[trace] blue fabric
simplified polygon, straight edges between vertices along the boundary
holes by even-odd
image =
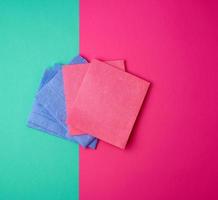
[[[81,56],[77,56],[73,58],[69,64],[77,64],[84,63],[88,63],[86,59]]]
[[[31,113],[28,120],[28,126],[48,133],[74,142],[78,143],[84,147],[88,147],[94,149],[96,147],[98,140],[92,136],[87,134],[75,136],[71,136],[68,134],[67,127],[65,123],[66,116],[65,95],[64,97],[63,79],[62,72],[60,63],[55,65],[55,66],[46,70],[42,79],[40,85]],[[69,63],[73,64],[86,63],[87,61],[83,58],[81,56],[77,56]]]

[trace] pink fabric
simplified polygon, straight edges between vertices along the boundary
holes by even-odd
[[[69,116],[72,111],[72,107],[73,105],[79,89],[84,76],[89,66],[89,63],[85,63],[87,64],[82,64],[64,65],[64,66],[62,70],[64,81],[64,90],[66,105],[66,123],[67,123],[70,134],[78,135],[79,134],[84,134],[84,132],[82,132],[77,129],[74,128],[69,121]],[[124,60],[114,60],[110,61],[104,61],[107,63],[110,65],[111,65],[125,71],[125,67]],[[85,133],[89,133],[87,132],[85,132]]]
[[[150,84],[144,80],[130,74],[117,69],[103,62],[97,60],[93,60],[85,75],[72,108],[71,113],[68,119],[68,123],[84,133],[88,133],[102,140],[121,148],[125,148],[127,142],[133,126],[147,91]]]
[[[80,52],[89,58],[95,57],[104,59],[119,58],[125,58],[127,62],[127,70],[152,82],[152,84],[125,150],[122,151],[103,142],[99,143],[98,150],[94,151],[80,149],[80,199],[109,200],[192,200],[218,199],[218,132],[218,94],[217,90],[218,74],[218,11],[218,1],[192,0],[175,1],[163,0],[154,0],[150,1],[142,0],[129,1],[125,0],[110,0],[106,1],[98,0],[80,0]]]

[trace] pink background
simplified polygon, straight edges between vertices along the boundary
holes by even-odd
[[[125,152],[101,141],[96,151],[80,149],[80,199],[111,200],[134,199],[138,200],[175,199],[218,199],[218,91],[217,87],[218,75],[218,6],[216,1],[192,1],[188,0],[182,1],[110,0],[80,0],[80,54],[89,58],[114,59],[126,59],[128,71],[152,82],[150,90],[142,109]]]

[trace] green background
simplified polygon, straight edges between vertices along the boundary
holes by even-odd
[[[26,127],[27,118],[31,108],[34,96],[45,68],[51,66],[56,62],[67,62],[78,53],[78,0],[0,0],[0,106],[1,104],[0,114],[0,200],[42,200],[46,199],[59,200],[78,199],[78,145],[69,142]]]

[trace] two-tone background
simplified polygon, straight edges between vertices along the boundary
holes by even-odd
[[[43,0],[0,0],[0,137],[0,200],[72,200],[76,199],[87,200],[121,200],[125,199],[148,200],[182,200],[186,199],[211,200],[218,199],[218,92],[217,86],[218,74],[218,16],[217,11],[218,5],[217,1],[191,0],[180,1],[146,0]],[[26,122],[39,81],[45,68],[51,66],[56,62],[67,63],[71,58],[79,53],[89,59],[93,58],[110,59],[126,59],[127,70],[132,73],[150,81],[152,85],[136,124],[126,150],[122,151],[110,145],[101,142],[96,151],[82,149],[77,145],[26,127]]]

